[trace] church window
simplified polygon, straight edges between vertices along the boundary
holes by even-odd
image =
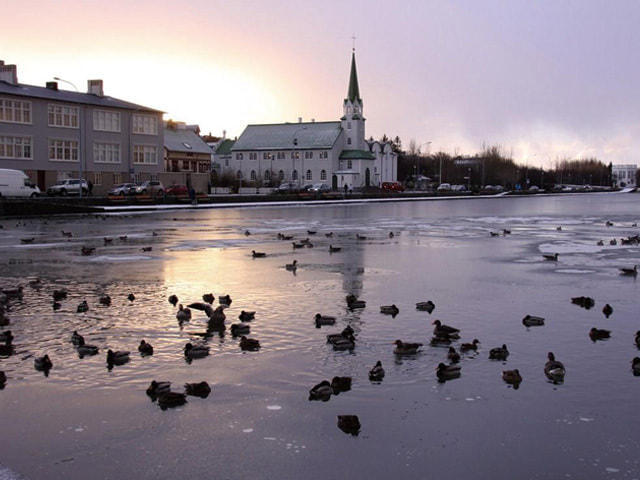
[[[306,151],[305,154],[305,159],[312,159],[313,157],[313,151]]]
[[[241,153],[236,153],[236,160],[242,160],[243,158],[243,154]]]
[[[242,171],[238,170],[236,173],[236,179],[240,180],[241,178],[242,180],[243,176]]]
[[[271,174],[270,170],[265,170],[264,177],[266,180],[270,180],[271,178]]]
[[[306,171],[306,180],[310,181],[311,179],[312,181],[312,172],[310,169]]]
[[[347,137],[347,144],[349,145],[353,144],[352,143],[350,136],[348,139]]]
[[[347,129],[350,130],[351,130],[352,126],[351,122],[347,122]]]
[[[298,179],[298,174],[297,170],[293,170],[292,176],[292,180],[297,181]]]
[[[322,169],[324,170],[321,170],[320,176],[320,180],[325,180],[327,179],[327,175],[326,170]]]
[[[279,180],[284,180],[285,176],[284,172],[283,170],[279,170],[278,175]]]
[[[265,159],[265,160],[270,158],[270,154],[266,152],[263,152],[263,159]]]
[[[256,180],[256,174],[255,170],[252,170],[250,173],[250,180]]]
[[[257,160],[257,153],[255,152],[250,152],[249,155],[249,159],[252,160]]]
[[[347,162],[347,169],[352,169],[353,167],[352,162],[353,161],[349,159]]]

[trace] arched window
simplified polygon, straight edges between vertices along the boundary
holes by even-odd
[[[322,169],[320,175],[320,180],[325,181],[323,180],[327,180],[327,175],[326,170]]]
[[[252,170],[250,173],[250,180],[256,180],[256,174],[255,170]]]
[[[243,177],[242,171],[240,170],[239,169],[236,173],[236,179],[242,179]]]
[[[284,172],[283,170],[279,170],[278,175],[279,180],[284,180],[285,176]]]
[[[306,171],[306,179],[307,181],[311,181],[312,179],[312,172],[310,169]]]
[[[297,170],[294,170],[292,174],[292,180],[297,181],[298,179],[298,174]]]
[[[271,171],[269,170],[265,170],[264,177],[266,180],[270,180],[271,178]]]

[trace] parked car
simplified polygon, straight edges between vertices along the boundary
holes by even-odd
[[[393,181],[389,182],[383,182],[381,186],[381,190],[384,192],[402,192],[404,191],[404,187],[400,182],[396,181]]]
[[[311,193],[321,194],[322,193],[326,193],[331,191],[331,187],[327,184],[325,183],[318,183],[311,186],[308,191]]]
[[[72,195],[80,195],[80,189],[82,189],[82,195],[86,195],[88,192],[88,182],[84,179],[80,180],[76,179],[68,179],[57,182],[55,185],[50,186],[47,190],[47,196],[54,196],[59,195],[63,196]]]
[[[165,194],[169,196],[186,196],[189,194],[189,190],[187,186],[185,185],[171,185],[165,190]]]
[[[138,195],[140,194],[145,195],[158,196],[162,196],[164,193],[164,187],[161,181],[146,181],[139,185],[138,185],[133,189],[132,194]]]
[[[0,197],[29,197],[33,198],[40,195],[40,190],[25,173],[19,170],[5,169],[0,169]]]
[[[455,185],[451,185],[451,190],[454,191],[459,191],[463,192],[467,190],[467,188],[465,185],[461,184],[457,184]]]
[[[440,191],[447,191],[451,190],[451,184],[447,183],[442,183],[438,186],[437,190]]]
[[[124,183],[122,184],[114,185],[107,193],[108,196],[121,196],[128,195],[132,187],[135,187],[135,184],[131,183]]]
[[[294,193],[298,191],[297,187],[294,183],[290,183],[286,182],[285,183],[281,183],[274,191],[274,193],[285,194],[290,193]]]

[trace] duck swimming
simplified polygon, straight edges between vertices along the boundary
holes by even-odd
[[[297,267],[297,259],[296,261],[294,258],[293,263],[287,264],[285,265],[285,269],[288,271],[296,271]]]
[[[332,316],[323,315],[319,313],[317,313],[314,318],[315,324],[317,328],[321,327],[322,326],[334,325],[336,322],[336,318]]]
[[[446,365],[443,363],[439,363],[436,370],[436,375],[440,383],[460,377],[461,373],[461,366],[452,364]]]
[[[491,349],[489,353],[489,359],[498,360],[506,360],[509,354],[509,352],[506,345],[504,344],[503,343],[502,347],[496,347]]]
[[[329,252],[332,253],[340,252],[342,248],[340,247],[334,247],[334,246],[330,244],[329,247]]]
[[[36,357],[34,360],[34,365],[35,369],[40,371],[44,371],[46,372],[52,368],[53,364],[48,355],[45,354],[44,356],[40,357]]]
[[[338,428],[345,433],[355,436],[359,434],[361,427],[359,419],[357,415],[338,415]]]
[[[557,253],[553,253],[555,254],[542,254],[543,259],[547,261],[557,261],[558,259],[559,254]]]
[[[184,385],[186,394],[192,396],[203,398],[207,398],[211,391],[209,384],[205,381],[197,383],[185,383]]]
[[[422,311],[426,311],[430,314],[432,313],[435,308],[435,304],[430,300],[429,300],[425,302],[420,302],[416,303],[416,309]]]
[[[187,403],[186,395],[184,393],[172,392],[171,391],[159,395],[157,400],[159,406],[162,410],[166,410],[168,408],[172,408],[183,405]]]
[[[634,340],[637,347],[640,348],[640,331],[637,331],[635,335],[635,339]]]
[[[189,308],[185,308],[182,304],[179,304],[179,308],[177,312],[176,313],[176,317],[179,322],[183,322],[188,321],[192,318],[192,314],[190,309]]]
[[[223,304],[224,305],[219,305],[209,316],[210,321],[219,322],[223,321],[227,318],[224,312],[224,308],[227,306]]]
[[[460,360],[460,354],[456,351],[454,347],[449,347],[447,358],[452,362],[450,363],[458,363]]]
[[[7,377],[4,371],[0,371],[0,389],[3,389],[5,386],[7,381]]]
[[[480,343],[478,339],[474,339],[471,343],[464,343],[460,345],[460,349],[463,353],[464,352],[471,350],[473,351],[477,351],[477,345]]]
[[[167,381],[160,381],[152,380],[150,386],[146,389],[146,394],[155,400],[159,396],[166,393],[170,392],[171,382]]]
[[[623,275],[632,276],[636,276],[637,274],[637,265],[634,265],[633,268],[623,267],[619,269],[622,276]]]
[[[184,354],[186,358],[192,359],[197,358],[201,358],[205,357],[209,355],[209,347],[204,345],[194,345],[190,343],[187,343],[184,348]]]
[[[640,376],[640,358],[638,357],[634,357],[632,361],[631,360],[632,370],[634,376]]]
[[[334,350],[342,351],[351,350],[355,349],[355,338],[352,334],[347,336],[342,336],[337,338],[330,342],[333,346]]]
[[[602,311],[606,318],[610,318],[609,317],[613,312],[613,308],[608,303],[603,307]]]
[[[328,401],[333,393],[333,390],[329,381],[328,380],[324,380],[310,389],[309,394],[309,400],[311,401],[313,400]]]
[[[248,351],[256,351],[260,349],[261,347],[259,341],[255,339],[248,338],[245,336],[241,336],[239,345],[240,345],[241,350]]]
[[[455,339],[459,338],[459,334],[460,330],[456,328],[446,325],[442,324],[440,320],[436,320],[431,324],[435,325],[433,332],[434,335],[438,337],[450,338]]]
[[[140,343],[138,347],[138,349],[139,353],[143,356],[148,356],[153,355],[154,351],[153,346],[149,343],[147,343],[143,338]]]
[[[130,360],[130,351],[114,351],[109,349],[107,353],[107,364],[112,365],[122,365],[126,363]]]
[[[377,361],[377,362],[374,366],[369,372],[369,379],[372,381],[381,381],[385,375],[385,371],[382,365],[381,361]]]
[[[250,325],[246,323],[239,323],[237,324],[233,324],[229,327],[233,337],[234,336],[245,335],[250,333]]]
[[[254,250],[252,250],[252,257],[255,258],[262,258],[266,257],[266,253],[264,252],[257,252]]]
[[[90,309],[86,300],[84,300],[78,305],[77,309],[77,313],[84,313],[88,311]]]
[[[215,296],[211,293],[205,293],[207,294],[203,294],[202,297],[203,301],[209,304],[213,304],[213,303],[215,300]]]
[[[366,302],[362,300],[359,300],[355,295],[351,294],[350,294],[346,296],[346,302],[349,309],[365,308],[366,304]]]
[[[175,307],[179,300],[177,296],[178,295],[173,294],[168,297],[168,299],[169,303],[173,305]]]
[[[334,394],[337,394],[341,392],[345,392],[351,390],[352,378],[348,376],[339,377],[341,376],[335,376],[332,380],[330,385],[332,389]]]
[[[580,296],[578,297],[572,297],[571,300],[572,303],[580,306],[583,308],[587,309],[587,310],[591,308],[595,305],[595,301],[593,298],[586,296]]]
[[[540,326],[544,325],[545,320],[543,317],[528,315],[528,314],[523,318],[522,323],[527,327],[536,326]]]
[[[110,296],[108,295],[103,295],[99,297],[99,304],[105,306],[110,306],[112,301]]]
[[[82,358],[85,356],[90,356],[95,355],[99,353],[99,350],[98,346],[85,344],[84,337],[76,347],[79,357]]]
[[[341,333],[336,333],[327,335],[327,343],[333,343],[334,341],[341,340],[344,336],[344,338],[348,338],[354,334],[355,333],[353,329],[349,324],[348,326],[343,329]]]
[[[242,322],[246,322],[251,321],[255,319],[255,311],[246,311],[242,310],[238,317]]]
[[[408,355],[417,353],[420,348],[422,347],[422,343],[414,343],[402,342],[401,340],[397,340],[392,344],[396,345],[395,350],[394,348],[394,353],[398,355]]]
[[[590,337],[592,341],[602,340],[610,338],[611,332],[610,330],[602,329],[598,329],[594,327],[589,331],[589,337]]]
[[[545,363],[544,370],[545,375],[549,380],[555,384],[562,383],[564,379],[566,372],[564,365],[560,362],[556,360],[554,354],[550,351],[547,356],[548,361]]]
[[[11,330],[7,330],[1,333],[0,334],[0,342],[4,342],[6,345],[10,345],[13,341],[14,337]]]
[[[398,314],[399,312],[399,308],[394,304],[390,305],[385,305],[380,307],[380,311],[381,313],[390,315],[394,316]]]
[[[518,369],[508,370],[502,372],[502,380],[508,384],[513,385],[514,388],[518,388],[519,384],[521,383],[523,379]]]

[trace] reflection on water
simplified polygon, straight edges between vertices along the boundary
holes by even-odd
[[[375,476],[398,469],[420,473],[428,461],[435,476],[469,474],[472,462],[454,461],[481,448],[491,457],[505,454],[515,440],[534,458],[547,458],[537,478],[596,477],[612,467],[639,475],[633,449],[636,441],[625,416],[634,411],[639,385],[630,373],[638,305],[636,279],[619,276],[618,267],[640,264],[640,248],[635,245],[609,245],[609,240],[638,234],[636,195],[591,195],[563,197],[511,198],[403,203],[237,209],[78,217],[74,216],[1,221],[2,289],[24,284],[24,298],[8,303],[14,350],[0,352],[0,368],[10,377],[0,397],[21,403],[39,388],[59,387],[54,417],[69,417],[64,401],[80,391],[83,395],[118,392],[120,404],[155,426],[165,418],[182,418],[178,431],[202,439],[214,434],[230,443],[224,453],[238,443],[237,434],[268,456],[283,438],[294,436],[314,450],[318,460],[300,459],[312,467],[336,454],[345,466],[364,458],[373,458],[361,471]],[[447,349],[425,346],[418,355],[394,356],[394,340],[429,342],[435,318],[462,330],[462,342],[480,339],[479,352],[463,354],[461,377],[439,385],[435,367],[446,359]],[[181,383],[205,380],[212,385],[211,395],[159,417],[142,393],[152,379]],[[181,304],[201,302],[204,293],[232,296],[224,324],[209,322],[205,313],[194,309],[191,321],[179,323],[169,295],[177,295]],[[307,402],[308,388],[333,376],[352,376],[353,388],[326,402]],[[249,336],[261,340],[259,352],[243,352],[229,328],[243,310],[256,311]],[[502,467],[476,464],[473,470],[503,478],[528,477],[534,466],[520,453]],[[541,370],[550,350],[568,367],[565,385],[548,385]],[[326,334],[339,332],[348,324],[355,330],[356,348],[337,352],[326,341]],[[336,430],[336,415],[357,414],[362,425],[356,440]],[[75,329],[100,350],[98,355],[79,358],[70,338]],[[211,355],[186,363],[185,343],[207,344]],[[131,350],[130,362],[107,369],[106,350]],[[516,392],[502,381],[502,370],[518,368],[524,379]],[[32,367],[35,356],[50,355],[54,365],[47,378]],[[597,307],[588,312],[571,304],[569,298],[581,295],[595,297]],[[488,350],[506,343],[511,354],[506,362],[488,361]],[[592,344],[587,333],[593,327],[612,329],[611,340]],[[387,371],[382,382],[369,382],[367,373],[379,359]],[[525,314],[544,316],[546,325],[526,330],[521,322]],[[347,441],[355,450],[351,459],[337,453],[327,443]],[[368,302],[366,308],[350,310],[344,300],[349,293]],[[315,313],[337,317],[336,325],[315,328]],[[136,349],[142,338],[154,346],[154,355],[142,357]],[[66,288],[68,295],[54,311],[52,291]],[[262,452],[245,464],[246,471],[260,472]],[[378,307],[395,303],[401,311],[394,317],[381,314]],[[310,246],[295,248],[279,234],[309,241]],[[37,477],[26,460],[7,465]],[[434,313],[415,310],[416,302],[434,301]],[[283,458],[282,463],[292,468],[284,478],[296,478],[296,460]],[[615,308],[609,320],[600,311],[606,302]],[[559,253],[557,262],[543,261],[542,253]],[[120,423],[120,413],[107,415],[104,422]],[[616,449],[604,442],[605,435],[616,435]],[[104,293],[113,298],[110,307],[98,303]],[[238,476],[230,467],[221,467],[226,479]],[[86,299],[89,311],[77,314],[77,306]],[[82,255],[82,247],[96,247],[93,255]],[[549,455],[561,444],[565,456]],[[253,258],[252,250],[266,252],[265,258]],[[587,463],[584,459],[596,453],[601,460]],[[126,435],[126,430],[113,429],[111,436]],[[607,407],[611,397],[615,398],[616,412]],[[43,406],[31,398],[27,403],[37,409]],[[295,259],[295,272],[284,268]],[[53,440],[44,434],[43,448]],[[181,471],[178,462],[167,471]],[[26,446],[18,441],[13,453]],[[28,245],[19,239],[34,237]],[[342,249],[329,253],[329,245]],[[512,233],[491,236],[506,229]],[[62,428],[50,420],[51,429]]]

